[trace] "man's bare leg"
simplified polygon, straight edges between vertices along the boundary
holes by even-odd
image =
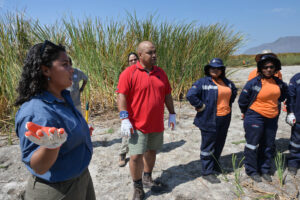
[[[155,164],[156,158],[156,150],[148,150],[148,151],[144,153],[143,159],[144,167],[144,172],[149,173],[151,173],[153,170]]]
[[[144,166],[143,161],[143,154],[138,154],[140,155],[136,155],[130,156],[130,159],[129,163],[131,176],[134,182],[135,181],[142,179],[142,175]]]

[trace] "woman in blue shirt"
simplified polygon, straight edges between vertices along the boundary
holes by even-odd
[[[89,127],[79,111],[75,108],[70,96],[69,91],[64,90],[72,84],[72,79],[73,69],[69,62],[68,56],[64,47],[60,45],[56,45],[46,40],[45,42],[34,45],[29,51],[25,60],[21,77],[17,90],[18,97],[15,103],[16,106],[22,105],[16,115],[15,122],[16,132],[20,140],[20,144],[22,155],[22,160],[31,174],[27,184],[25,195],[25,199],[95,199],[95,194],[92,180],[88,170],[88,166],[92,157],[92,144],[89,131]],[[32,122],[44,127],[50,127],[63,128],[67,135],[66,141],[56,148],[52,148],[34,143],[27,135],[28,131],[26,126],[27,122]]]

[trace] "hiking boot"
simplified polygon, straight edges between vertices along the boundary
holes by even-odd
[[[222,168],[221,170],[220,166],[216,165],[214,165],[213,170],[219,173],[222,173]]]
[[[250,178],[256,182],[258,183],[263,181],[262,180],[261,177],[257,174],[253,174],[255,175],[251,175]]]
[[[143,187],[146,188],[150,188],[152,192],[160,192],[164,190],[166,186],[161,183],[162,182],[157,181],[153,181],[152,177],[150,176],[143,176],[142,183],[143,183]]]
[[[119,167],[124,167],[126,164],[126,154],[120,154],[119,159]]]
[[[145,194],[143,188],[135,187],[134,188],[134,192],[132,200],[143,200],[145,198]]]
[[[221,183],[221,182],[214,174],[210,174],[209,175],[205,175],[201,176],[204,177],[202,178],[213,184]]]
[[[226,174],[230,173],[230,171],[224,168],[217,166],[219,167],[214,167],[213,169],[216,175],[217,174]]]
[[[268,182],[272,182],[272,179],[270,174],[262,174],[262,178]]]
[[[288,167],[288,171],[289,171],[291,175],[295,176],[297,173],[297,171],[298,169],[294,167]]]

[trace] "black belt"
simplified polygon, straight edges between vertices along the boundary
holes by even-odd
[[[43,183],[46,184],[65,184],[70,183],[78,179],[83,175],[88,172],[88,168],[84,170],[78,177],[69,179],[64,181],[54,182],[50,182],[44,179],[38,177],[34,175],[32,175],[34,180],[37,182]]]

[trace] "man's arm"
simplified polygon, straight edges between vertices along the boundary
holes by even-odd
[[[165,97],[165,103],[168,110],[170,114],[175,114],[174,106],[173,101],[172,95],[171,94],[167,94]]]
[[[165,103],[167,108],[169,112],[169,116],[168,125],[169,129],[171,126],[171,130],[174,130],[176,125],[176,115],[174,110],[173,99],[171,94],[169,94],[165,96]]]
[[[117,99],[117,103],[119,111],[127,111],[127,106],[126,95],[119,93],[118,94]]]
[[[126,95],[119,93],[117,99],[118,108],[120,112],[121,126],[121,136],[124,137],[131,137],[131,134],[133,134],[133,127],[128,117],[129,117],[128,115],[127,108]]]

